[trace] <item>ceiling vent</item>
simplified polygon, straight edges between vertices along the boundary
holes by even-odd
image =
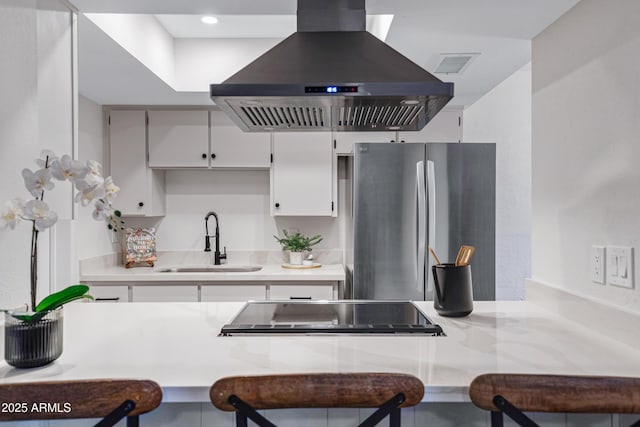
[[[450,53],[440,55],[440,61],[438,65],[435,69],[434,73],[439,74],[462,74],[480,53]]]

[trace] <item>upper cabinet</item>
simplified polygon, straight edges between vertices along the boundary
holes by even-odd
[[[150,110],[148,114],[149,154],[149,167],[154,168],[197,167],[204,168],[208,167],[210,155],[209,146],[209,112],[205,110],[166,111]]]
[[[373,143],[396,142],[396,132],[384,131],[378,132],[335,132],[333,135],[336,142],[336,147],[335,152],[339,155],[347,155],[353,153],[353,144],[359,142],[366,142]]]
[[[445,110],[438,113],[421,131],[411,132],[398,132],[398,138],[400,142],[460,142],[463,140],[462,123],[463,110]]]
[[[333,154],[333,142],[330,133],[322,132],[284,132],[273,134],[273,162],[271,170],[271,213],[276,216],[336,216],[337,208],[335,202],[336,158]]]
[[[271,134],[266,132],[244,132],[224,113],[220,111],[211,111],[210,139],[211,143],[210,158],[210,164],[212,168],[220,168],[224,167],[235,168],[270,168]]]
[[[161,171],[155,171],[148,168],[146,162],[147,157],[146,138],[146,112],[139,110],[135,111],[116,110],[108,112],[108,132],[110,152],[110,171],[115,183],[120,186],[120,191],[114,202],[114,207],[122,212],[126,216],[161,216],[165,214],[164,175]]]

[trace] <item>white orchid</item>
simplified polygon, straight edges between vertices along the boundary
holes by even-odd
[[[107,200],[112,201],[116,196],[120,189],[117,185],[115,185],[111,176],[108,176],[104,181],[104,187],[105,193]]]
[[[0,229],[5,229],[8,227],[13,230],[21,218],[22,213],[24,206],[26,202],[24,199],[13,199],[5,203],[5,208],[0,215]]]
[[[84,179],[88,184],[93,185],[97,184],[100,185],[104,183],[104,179],[102,175],[102,165],[98,162],[94,160],[88,160],[87,163],[88,172]]]
[[[32,200],[26,203],[23,210],[23,218],[29,220],[35,221],[35,225],[38,230],[41,231],[52,226],[58,220],[58,215],[49,209],[48,205],[44,202],[36,199],[37,200]]]
[[[74,182],[79,179],[84,179],[90,170],[85,163],[80,161],[74,160],[68,155],[64,155],[59,159],[55,159],[50,165],[52,176],[61,181],[67,180]]]
[[[57,159],[57,157],[53,151],[44,149],[46,150],[41,151],[40,158],[36,159],[35,161],[39,168],[46,168],[50,166],[53,161]]]
[[[30,169],[26,168],[22,170],[22,175],[24,179],[27,190],[36,198],[41,197],[43,190],[50,190],[54,188],[54,184],[51,180],[51,171],[47,168],[38,170],[34,174]]]
[[[53,189],[52,176],[59,180],[73,182],[78,192],[74,200],[85,206],[95,200],[95,208],[92,216],[97,220],[106,220],[108,229],[117,232],[123,228],[124,222],[121,218],[121,212],[112,208],[112,202],[119,190],[110,177],[105,180],[102,176],[102,165],[96,161],[81,162],[72,159],[68,154],[59,158],[51,150],[43,150],[40,158],[35,162],[41,168],[35,172],[27,168],[22,170],[22,175],[27,189],[35,199],[28,201],[17,199],[6,202],[4,210],[0,214],[0,229],[10,228],[14,230],[19,220],[27,220],[32,222],[31,246],[31,287],[31,310],[36,311],[37,270],[37,244],[39,232],[47,229],[56,223],[58,216],[44,201],[45,191]]]
[[[95,220],[104,220],[111,216],[113,212],[112,208],[109,204],[104,202],[104,201],[100,199],[96,201],[92,215]]]
[[[103,185],[96,184],[92,185],[83,180],[77,180],[76,183],[76,187],[78,191],[75,198],[75,202],[80,202],[82,206],[86,206],[94,200],[99,199],[105,196],[105,190]]]

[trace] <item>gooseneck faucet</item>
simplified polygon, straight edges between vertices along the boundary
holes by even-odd
[[[206,214],[205,219],[205,247],[204,252],[211,252],[210,241],[210,237],[208,229],[208,221],[211,216],[214,216],[216,222],[215,233],[214,237],[215,239],[214,265],[220,265],[221,258],[226,260],[227,256],[226,251],[226,245],[224,248],[224,253],[220,253],[220,237],[218,217],[216,213],[211,211]]]

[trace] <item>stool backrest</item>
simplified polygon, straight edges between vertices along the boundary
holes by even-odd
[[[484,410],[499,411],[493,402],[495,396],[500,395],[521,411],[542,412],[591,413],[640,413],[640,378],[633,378],[602,376],[533,375],[529,374],[484,374],[475,378],[470,385],[469,394],[473,403]]]
[[[404,394],[405,400],[400,407],[408,407],[418,404],[422,399],[424,392],[424,385],[418,378],[405,374],[383,373],[319,373],[315,374],[297,374],[254,376],[240,376],[223,378],[215,382],[210,390],[210,397],[213,404],[218,408],[225,411],[233,411],[237,410],[229,403],[229,397],[235,395],[256,409],[307,408],[370,408],[379,407],[399,393]]]
[[[98,380],[64,381],[0,384],[0,402],[25,402],[27,411],[21,412],[0,412],[0,421],[37,420],[84,418],[98,418],[107,416],[125,401],[132,400],[136,407],[126,416],[136,416],[149,412],[160,405],[162,398],[162,391],[159,385],[152,381],[145,380],[113,379]]]

